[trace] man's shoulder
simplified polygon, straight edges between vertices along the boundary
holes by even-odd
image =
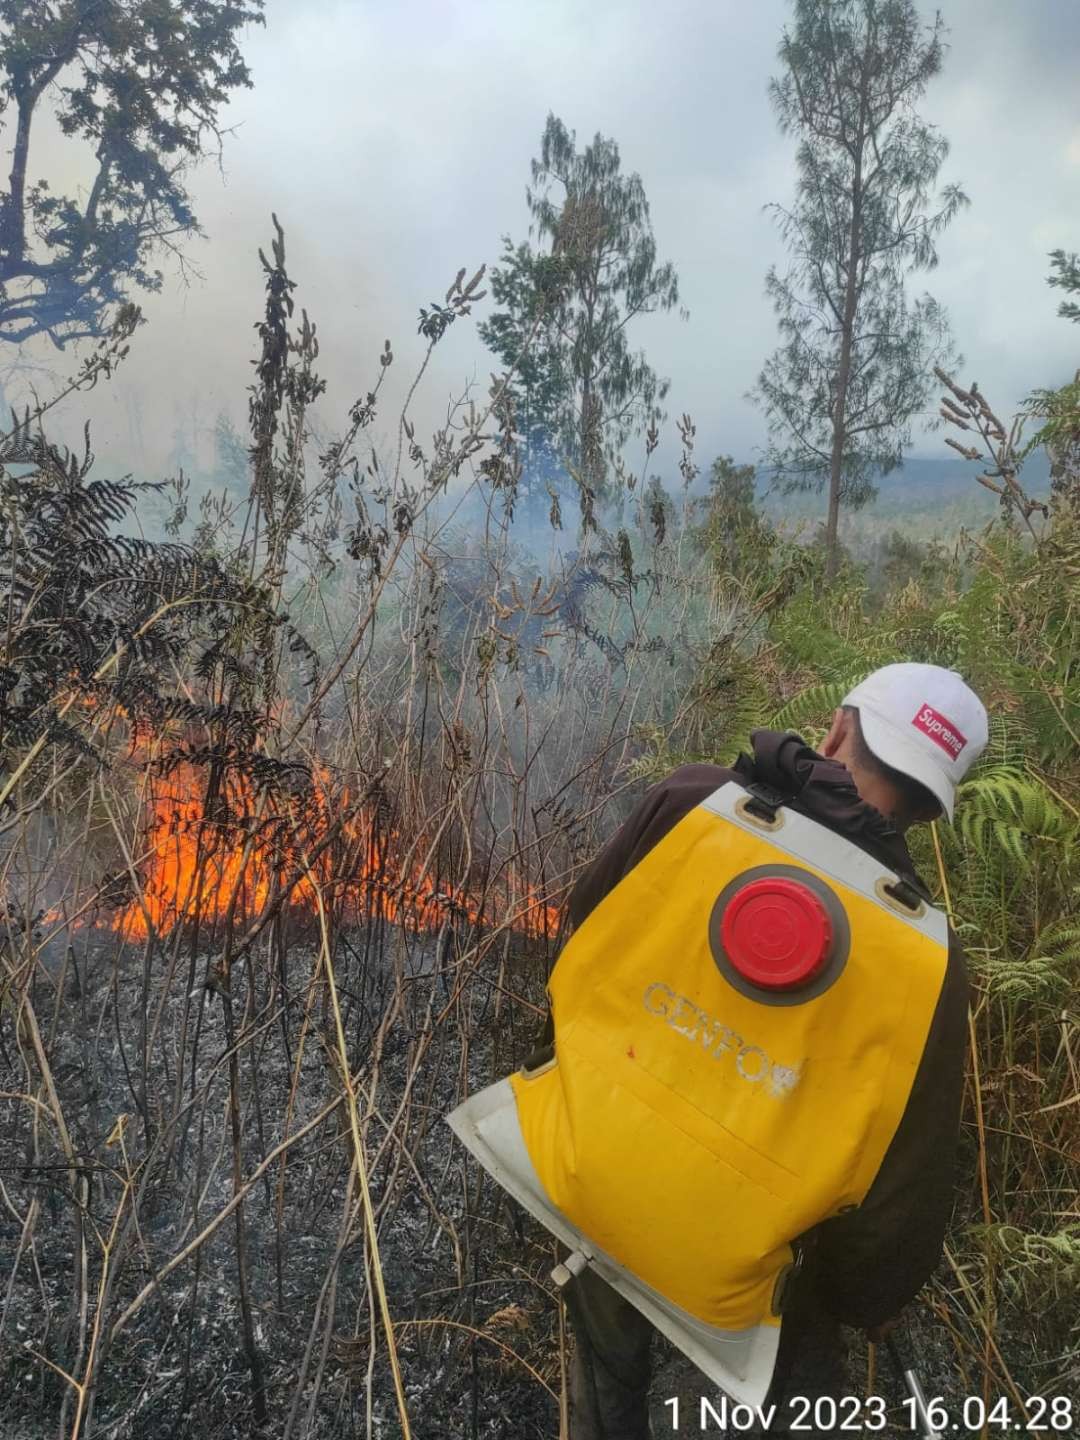
[[[580,925],[585,917],[629,871],[684,818],[718,788],[739,777],[733,769],[706,763],[691,763],[680,766],[648,789],[630,815],[576,884],[569,901],[569,914],[575,926]]]
[[[706,762],[694,762],[681,765],[650,787],[638,812],[646,824],[654,824],[660,818],[667,828],[676,823],[720,788],[733,781],[743,784],[747,783],[736,769]]]
[[[735,768],[704,762],[689,762],[678,767],[650,788],[652,792],[666,794],[696,793],[704,798],[728,782],[741,780]]]

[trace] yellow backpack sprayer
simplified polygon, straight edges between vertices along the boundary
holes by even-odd
[[[549,981],[556,1045],[548,1061],[477,1093],[448,1117],[454,1131],[497,1181],[570,1249],[554,1275],[561,1284],[590,1265],[736,1401],[761,1405],[772,1379],[788,1282],[794,1270],[799,1237],[830,1217],[861,1203],[874,1179],[907,1103],[945,973],[948,941],[945,917],[863,850],[783,804],[782,794],[730,782],[689,813],[607,895],[565,946]]]

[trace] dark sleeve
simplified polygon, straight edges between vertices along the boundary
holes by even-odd
[[[842,1322],[859,1327],[874,1326],[894,1317],[918,1292],[939,1263],[952,1204],[967,1040],[968,987],[964,959],[956,938],[952,936],[946,973],[925,1048],[903,1116],[869,1192],[859,1209],[828,1221],[818,1230],[814,1267],[816,1288],[827,1307]]]
[[[569,898],[568,914],[576,929],[637,862],[682,819],[716,789],[737,777],[730,769],[706,764],[692,764],[681,767],[648,790],[637,807],[592,862],[576,883]]]

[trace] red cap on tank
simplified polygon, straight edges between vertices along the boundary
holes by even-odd
[[[733,896],[724,909],[721,925],[721,942],[732,965],[744,978],[763,989],[784,990],[806,985],[824,968],[833,943],[833,923],[824,905],[808,886],[784,877],[766,877],[748,883]]]

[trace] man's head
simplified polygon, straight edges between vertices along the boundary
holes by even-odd
[[[956,672],[925,664],[894,664],[875,671],[845,696],[820,752],[843,763],[850,772],[861,797],[891,819],[901,831],[915,823],[935,818],[943,810],[952,818],[956,788],[985,747],[988,739],[987,713],[980,700]]]

